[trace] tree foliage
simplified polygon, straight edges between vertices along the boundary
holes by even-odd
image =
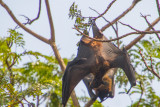
[[[61,89],[62,84],[61,79],[62,75],[58,67],[58,63],[54,56],[47,56],[42,54],[38,52],[36,52],[24,50],[25,42],[23,39],[23,35],[15,31],[10,29],[9,32],[9,36],[5,38],[1,38],[0,43],[0,61],[1,65],[0,70],[0,97],[1,95],[0,102],[1,106],[6,106],[8,105],[13,106],[17,106],[20,104],[24,106],[28,104],[29,105],[39,105],[45,100],[47,100],[47,105],[53,106],[53,103],[56,107],[60,104],[61,100]],[[24,64],[20,65],[22,61],[25,56],[32,59],[36,59],[34,61],[28,62]],[[29,100],[28,98],[32,99],[33,100]],[[37,101],[37,103],[34,102]]]

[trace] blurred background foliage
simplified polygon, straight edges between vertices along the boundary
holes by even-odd
[[[55,105],[55,107],[59,106],[61,101],[61,95],[62,81],[61,83],[62,74],[58,67],[58,63],[55,58],[54,56],[47,56],[42,54],[38,52],[28,51],[24,49],[25,43],[23,39],[23,35],[15,31],[10,29],[9,32],[9,36],[4,38],[0,38],[0,65],[1,63],[0,70],[0,97],[1,95],[0,101],[0,105],[2,106],[6,106],[8,105],[16,107],[16,106],[21,105],[25,106],[25,104],[34,106],[39,105],[44,101],[47,101],[46,105],[50,106]],[[28,62],[24,64],[21,64],[21,62],[24,57],[25,55],[29,58],[34,57],[35,61]],[[32,101],[28,100],[28,98],[33,100]],[[68,60],[64,58],[65,62]]]

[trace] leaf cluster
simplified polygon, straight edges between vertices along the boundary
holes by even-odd
[[[74,26],[78,27],[81,31],[82,29],[82,32],[87,33],[88,31],[88,29],[91,25],[91,17],[83,17],[81,12],[82,11],[78,9],[78,5],[75,4],[75,2],[70,6],[69,13],[69,19],[70,17],[73,21],[74,18],[75,22]],[[78,36],[81,34],[77,34]]]

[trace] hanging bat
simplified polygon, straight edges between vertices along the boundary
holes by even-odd
[[[114,79],[114,75],[116,71],[116,69],[112,68],[113,69],[108,69],[110,70],[106,71],[107,73],[103,76],[102,81],[103,81],[99,87],[98,88],[94,88],[95,94],[94,93],[92,90],[91,86],[90,85],[94,78],[94,75],[91,73],[83,78],[83,81],[88,91],[89,95],[93,101],[97,99],[97,97],[99,97],[101,101],[101,102],[105,100],[105,99],[109,97],[112,98],[114,97],[115,89]],[[98,31],[98,29],[97,25],[96,25],[94,20],[92,21],[92,25],[93,37],[96,38],[101,38],[102,33]],[[107,40],[105,37],[104,40]],[[92,83],[92,85],[93,84],[95,83]]]
[[[131,64],[130,59],[126,50],[124,48],[122,51],[113,44],[108,42],[103,42],[95,41],[87,37],[83,36],[82,37],[80,41],[77,55],[75,59],[67,64],[67,65],[62,81],[62,104],[65,106],[72,91],[79,82],[82,79],[86,76],[91,73],[94,75],[94,80],[92,81],[91,88],[97,88],[101,85],[102,81],[103,83],[102,78],[107,71],[111,68],[122,68],[125,73],[127,76],[131,84],[131,86],[135,86],[136,85],[135,72],[132,65]],[[102,40],[105,38],[103,34],[99,32],[99,31],[98,27],[96,30],[101,34],[98,39],[101,40]]]

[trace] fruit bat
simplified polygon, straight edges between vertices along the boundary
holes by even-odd
[[[88,91],[89,95],[93,101],[97,99],[97,97],[99,97],[101,101],[101,102],[108,98],[108,97],[112,98],[114,97],[115,89],[114,79],[114,75],[117,70],[118,69],[113,68],[111,69],[109,69],[103,77],[102,80],[103,81],[99,87],[98,88],[94,88],[95,94],[93,92],[91,87],[90,86],[92,81],[93,81],[94,77],[94,75],[90,73],[90,74],[84,77],[83,80],[84,84],[85,84]],[[94,19],[93,22],[92,29],[93,33],[93,37],[96,38],[101,38],[101,34],[102,35],[98,30],[97,32],[98,27],[96,25]],[[106,38],[103,39],[107,40]],[[93,84],[95,83],[92,83],[92,85]]]
[[[109,42],[106,42],[96,41],[85,36],[82,36],[81,40],[80,41],[77,55],[73,60],[68,63],[62,80],[62,102],[63,106],[65,106],[67,102],[72,91],[79,82],[86,76],[91,73],[94,75],[94,79],[90,85],[93,90],[93,88],[97,88],[103,83],[102,79],[106,72],[111,68],[122,68],[125,73],[127,76],[132,87],[136,85],[135,72],[132,65],[131,64],[129,56],[126,50],[125,49],[121,50],[113,44]],[[101,32],[100,33],[98,27],[96,30],[97,33],[98,31],[100,35],[95,39],[104,40],[105,37],[104,36]]]

